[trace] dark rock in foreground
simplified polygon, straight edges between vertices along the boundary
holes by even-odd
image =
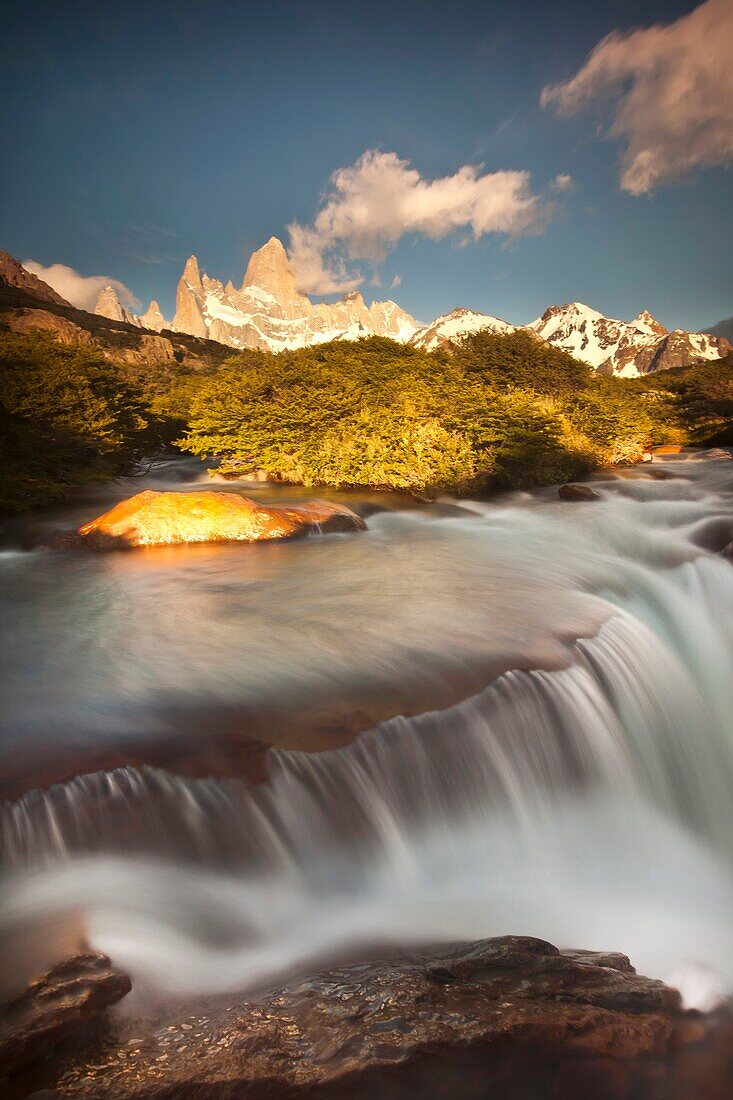
[[[129,1021],[91,1057],[57,1067],[56,1096],[89,1100],[222,1100],[308,1097],[347,1100],[611,1100],[690,1100],[723,1100],[732,1081],[725,1079],[725,1062],[733,1045],[731,1027],[711,1056],[709,1029],[698,1015],[681,1012],[678,994],[660,982],[637,975],[625,955],[561,952],[541,939],[505,937],[410,954],[391,954],[378,961],[328,969],[237,1006],[217,1000],[192,1013],[150,1022]]]
[[[66,960],[32,983],[23,993],[0,1005],[0,1074],[7,1073],[28,1062],[35,1062],[47,1055],[62,1041],[84,1037],[95,1027],[106,1008],[118,1001],[130,991],[131,985],[129,978],[111,966],[109,958],[97,953],[85,953]]]
[[[574,483],[570,483],[558,487],[558,494],[561,500],[568,501],[588,501],[600,499],[599,494],[586,485]]]

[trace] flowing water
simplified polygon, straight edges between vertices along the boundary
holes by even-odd
[[[78,777],[5,803],[0,815],[5,874],[0,929],[18,959],[34,959],[77,928],[132,974],[136,987],[164,995],[244,990],[328,955],[347,955],[366,946],[529,933],[566,946],[626,951],[640,970],[679,983],[689,1002],[704,1007],[733,984],[733,567],[726,557],[702,548],[720,539],[733,514],[733,463],[700,457],[668,462],[669,479],[650,479],[643,470],[597,482],[600,502],[567,505],[552,490],[489,501],[416,505],[398,498],[356,497],[368,514],[368,532],[273,545],[188,547],[93,555],[20,550],[21,528],[8,528],[0,555],[4,708],[0,734],[7,753],[25,753],[29,775],[64,744],[115,746],[123,756],[127,741],[174,740],[183,727],[202,745],[236,714],[243,739],[250,733],[248,714],[271,714],[270,778],[256,785],[241,778],[184,778],[171,770],[128,765],[100,772],[79,756]],[[336,700],[359,711],[387,699],[390,718],[350,743],[317,753],[313,732],[293,734],[299,716]],[[184,459],[33,522],[66,527],[145,487],[201,488],[201,467]],[[246,486],[263,499],[291,499],[297,491]]]

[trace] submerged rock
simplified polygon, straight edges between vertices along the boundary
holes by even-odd
[[[344,506],[321,501],[312,501],[288,507],[259,504],[243,495],[206,490],[188,493],[160,492],[148,490],[121,502],[98,518],[83,525],[76,531],[54,537],[50,545],[60,549],[82,546],[94,549],[109,549],[172,544],[232,541],[260,541],[291,538],[313,532],[327,533],[365,529],[365,523],[359,516]]]
[[[114,968],[106,956],[95,953],[83,953],[66,960],[32,983],[21,993],[0,1005],[0,1073],[7,1073],[26,1063],[35,1062],[49,1054],[61,1042],[84,1037],[97,1025],[106,1008],[117,1002],[131,990],[130,978]]]
[[[551,1100],[622,1100],[728,1096],[726,1060],[731,1051],[731,1028],[716,1037],[715,1058],[710,1055],[708,1024],[681,1010],[679,995],[663,983],[637,975],[625,955],[562,951],[540,939],[510,936],[410,953],[391,952],[374,961],[328,968],[246,1002],[210,1000],[198,1009],[142,1025],[140,1018],[121,1027],[114,1041],[106,1041],[93,1058],[58,1067],[56,1085],[59,1097],[101,1100],[264,1098],[328,1097],[332,1100],[487,1100]],[[696,1090],[694,1075],[701,1066],[724,1091]]]
[[[558,487],[558,494],[561,500],[568,501],[588,501],[600,499],[599,494],[586,485],[574,483],[570,483]]]

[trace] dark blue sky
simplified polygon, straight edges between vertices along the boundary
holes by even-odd
[[[630,317],[646,306],[666,324],[700,329],[733,312],[731,173],[716,167],[638,198],[619,190],[617,142],[599,140],[592,115],[560,120],[537,103],[544,85],[573,75],[594,45],[611,30],[676,19],[694,4],[655,0],[613,0],[597,6],[581,0],[560,4],[530,2],[374,3],[156,3],[144,4],[30,4],[5,15],[2,48],[2,143],[6,154],[0,206],[0,245],[19,258],[70,265],[85,275],[105,274],[123,281],[145,303],[154,295],[170,317],[176,280],[187,255],[194,251],[210,274],[239,281],[249,253],[274,233],[287,241],[286,224],[311,221],[330,174],[374,147],[396,152],[429,178],[451,174],[462,165],[483,163],[487,170],[528,169],[539,192],[560,172],[577,182],[542,235],[507,241],[491,234],[460,248],[461,235],[437,241],[405,236],[383,265],[383,282],[402,276],[394,298],[423,321],[460,303],[516,322],[530,320],[551,303],[580,299],[610,315]],[[384,297],[389,292],[365,286],[365,294]]]

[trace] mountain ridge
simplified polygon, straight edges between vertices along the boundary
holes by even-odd
[[[230,280],[225,284],[201,271],[196,255],[189,256],[177,286],[175,314],[168,327],[155,302],[143,316],[158,332],[161,325],[202,338],[210,338],[235,349],[254,348],[276,351],[305,347],[337,339],[353,340],[366,335],[382,335],[422,350],[448,350],[453,343],[481,330],[506,334],[522,328],[576,356],[597,371],[628,378],[723,357],[731,348],[724,336],[668,330],[644,308],[630,322],[610,318],[579,301],[549,307],[540,317],[522,327],[460,305],[423,326],[392,301],[373,301],[368,307],[358,290],[333,303],[313,302],[299,289],[286,249],[278,238],[273,236],[251,255],[239,288]],[[143,319],[130,316],[119,303],[111,304],[112,288],[105,288],[101,309],[107,314],[139,324]]]
[[[610,318],[579,301],[550,306],[542,315],[523,327],[460,305],[423,326],[392,301],[373,301],[368,307],[359,291],[353,292],[333,303],[313,302],[299,291],[287,252],[277,237],[271,237],[249,260],[239,288],[230,280],[225,284],[202,272],[195,254],[188,258],[177,287],[175,316],[168,323],[155,299],[140,316],[123,307],[113,286],[102,288],[93,314],[157,337],[164,333],[177,333],[238,351],[247,348],[275,351],[311,346],[337,339],[351,340],[370,335],[382,335],[422,350],[449,350],[452,344],[480,330],[503,334],[523,329],[579,358],[598,372],[633,378],[658,371],[719,359],[731,352],[731,343],[724,333],[733,321],[722,322],[709,333],[693,333],[680,329],[669,331],[644,308],[630,322]],[[0,251],[0,285],[31,296],[37,302],[80,313],[48,285],[27,270],[8,253]],[[46,327],[62,329],[56,322],[37,320]],[[65,326],[64,339],[72,331]]]
[[[51,302],[57,305],[73,308],[71,304],[46,283],[33,273],[28,271],[22,264],[6,251],[0,251],[0,285],[14,288],[28,293],[41,300]]]
[[[630,322],[609,318],[581,302],[576,301],[562,306],[553,305],[526,327],[547,341],[571,353],[601,373],[609,373],[631,378],[658,371],[721,358],[731,350],[730,344],[723,337],[677,329],[670,332],[647,311],[643,310]]]
[[[171,323],[172,329],[215,339],[236,349],[284,350],[308,346],[336,339],[355,339],[365,335],[379,335],[406,342],[419,325],[393,301],[373,302],[367,307],[360,293],[346,295],[334,303],[314,303],[297,289],[295,276],[283,245],[276,237],[272,237],[250,257],[241,286],[237,289],[231,281],[226,284],[201,272],[196,255],[189,256],[177,287],[175,314]]]

